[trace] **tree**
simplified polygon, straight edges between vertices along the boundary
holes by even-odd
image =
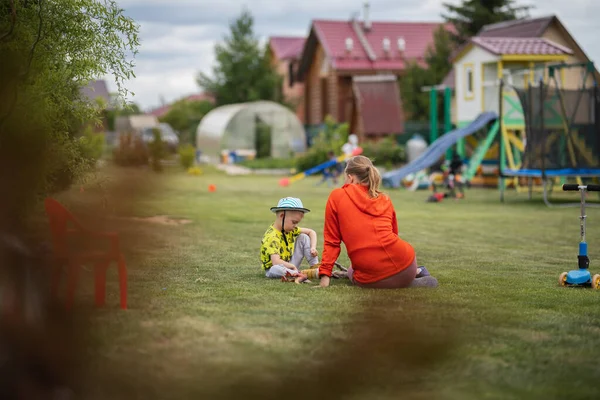
[[[224,42],[215,46],[216,65],[213,69],[213,78],[202,73],[198,74],[197,82],[204,91],[213,94],[216,100],[216,104],[220,105],[260,100],[270,100],[279,102],[283,101],[282,90],[282,78],[273,68],[270,64],[266,49],[261,49],[258,41],[253,32],[253,18],[248,10],[243,10],[240,16],[230,24],[230,35],[226,36]]]
[[[204,116],[214,108],[214,106],[211,102],[206,100],[200,101],[192,101],[183,99],[174,103],[166,114],[160,118],[160,121],[167,123],[175,130],[179,132],[180,141],[183,143],[189,143],[193,144],[195,141],[195,133],[198,125]]]
[[[519,5],[515,5],[516,0],[463,0],[460,5],[454,5],[447,3],[443,4],[448,13],[442,15],[445,20],[455,26],[457,32],[452,34],[452,38],[456,43],[460,45],[464,43],[479,32],[483,26],[504,21],[527,17],[532,6]]]
[[[14,185],[15,200],[11,211],[14,217],[36,197],[70,186],[71,181],[90,169],[90,161],[86,158],[79,139],[84,127],[91,121],[99,122],[100,110],[97,102],[83,100],[79,90],[91,80],[110,74],[114,76],[120,96],[126,97],[128,92],[123,83],[134,76],[131,57],[135,56],[139,44],[138,27],[133,20],[123,15],[123,11],[113,0],[11,0],[2,2],[0,9],[0,119],[0,167],[13,173],[0,175],[0,186]]]
[[[424,60],[426,65],[419,65],[416,61],[411,62],[407,68],[406,73],[400,81],[400,85],[404,109],[411,120],[428,120],[429,116],[429,94],[422,91],[423,87],[437,85],[441,83],[451,69],[450,56],[454,48],[451,41],[449,32],[444,27],[440,27],[435,33],[433,47],[428,47]]]

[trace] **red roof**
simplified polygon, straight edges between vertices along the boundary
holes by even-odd
[[[361,118],[363,132],[368,135],[377,135],[398,134],[404,132],[404,119],[397,80],[395,76],[378,75],[374,76],[353,77],[353,86],[357,105]]]
[[[556,17],[553,14],[552,16],[533,18],[510,20],[484,26],[477,35],[479,37],[541,37],[548,27]]]
[[[298,59],[301,55],[304,45],[306,38],[302,37],[270,37],[270,44],[271,48],[275,55],[279,59]]]
[[[214,102],[214,97],[208,94],[204,93],[196,94],[187,96],[176,101],[207,101]],[[172,104],[167,104],[169,105],[164,105],[157,108],[147,113],[149,115],[153,115],[159,118],[167,114],[170,110]]]
[[[554,55],[573,54],[572,50],[549,40],[544,38],[516,38],[494,37],[475,37],[470,40],[475,44],[492,53],[498,55],[504,54],[519,55]]]
[[[433,44],[434,32],[443,24],[435,22],[382,22],[372,21],[370,29],[366,30],[363,22],[324,20],[314,20],[313,28],[328,57],[332,63],[332,67],[339,70],[396,70],[405,68],[404,59],[414,59],[421,61],[425,56],[428,46]],[[398,50],[398,39],[403,39],[405,44],[404,55]],[[346,38],[352,39],[352,51],[346,51]],[[389,42],[389,52],[384,50],[384,41],[386,37]],[[363,45],[359,36],[360,31],[364,36],[368,46]],[[369,48],[376,59],[370,60],[368,52]]]

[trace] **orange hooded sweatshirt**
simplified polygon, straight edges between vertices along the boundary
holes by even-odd
[[[324,239],[324,248],[319,273],[321,275],[331,276],[333,266],[340,253],[340,242],[344,243],[354,271],[353,279],[361,283],[372,283],[389,277],[409,267],[415,257],[415,252],[412,246],[398,237],[398,229],[396,215],[392,202],[388,196],[381,194],[376,198],[369,198],[367,186],[355,184],[347,184],[332,191],[327,202],[325,214]]]

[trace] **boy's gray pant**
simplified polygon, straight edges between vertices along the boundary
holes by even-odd
[[[307,260],[310,266],[318,264],[319,260],[317,255],[313,257],[310,253],[310,239],[308,235],[304,234],[300,234],[296,239],[294,248],[294,252],[290,261],[290,263],[299,268],[303,259]],[[285,276],[288,271],[293,275],[296,271],[289,269],[282,265],[274,265],[266,271],[265,276],[268,278],[280,278]]]

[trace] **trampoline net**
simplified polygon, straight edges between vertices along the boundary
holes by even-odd
[[[568,90],[557,88],[551,85],[541,84],[537,86],[532,85],[527,88],[513,88],[516,92],[522,105],[525,118],[526,134],[526,139],[522,162],[522,169],[552,170],[557,169],[581,169],[600,168],[600,141],[598,137],[600,133],[600,100],[597,87],[575,90]]]

